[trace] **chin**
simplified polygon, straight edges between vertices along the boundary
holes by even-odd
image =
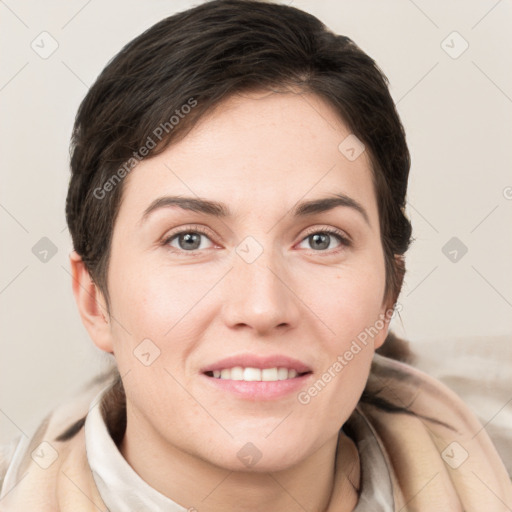
[[[294,442],[289,442],[284,445],[278,438],[274,442],[267,440],[261,443],[256,439],[253,441],[241,442],[235,441],[229,446],[223,445],[220,452],[216,450],[217,453],[209,453],[209,462],[230,471],[237,472],[263,473],[283,471],[299,463],[306,454],[298,450],[299,447],[303,448],[302,441],[298,439]]]

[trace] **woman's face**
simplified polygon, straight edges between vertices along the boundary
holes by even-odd
[[[108,282],[112,319],[109,340],[125,385],[129,429],[159,444],[162,454],[176,450],[231,470],[276,471],[299,463],[334,438],[356,405],[366,382],[373,353],[386,337],[388,304],[384,304],[385,269],[376,200],[368,155],[361,148],[331,107],[315,95],[260,92],[231,97],[180,141],[153,158],[143,160],[126,178],[121,205],[113,236]],[[174,198],[189,199],[179,207]]]

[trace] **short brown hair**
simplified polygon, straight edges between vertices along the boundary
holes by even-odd
[[[106,66],[80,105],[76,118],[71,143],[71,174],[66,206],[67,221],[75,249],[82,258],[92,278],[104,294],[108,305],[107,274],[112,236],[123,187],[122,179],[136,162],[142,147],[146,157],[154,156],[188,133],[198,119],[233,93],[254,89],[285,89],[289,87],[316,94],[327,101],[365,146],[371,159],[378,204],[382,241],[386,265],[386,297],[396,300],[401,287],[405,268],[402,256],[411,242],[411,225],[404,213],[410,158],[402,125],[387,87],[387,79],[372,59],[347,37],[335,34],[313,16],[294,7],[253,0],[213,0],[164,19],[127,44]],[[190,105],[194,103],[184,116],[184,105]],[[156,138],[158,145],[147,142]],[[171,122],[173,116],[180,121]]]

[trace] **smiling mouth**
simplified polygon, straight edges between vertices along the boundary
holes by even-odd
[[[212,378],[222,380],[242,381],[251,382],[274,382],[295,379],[311,373],[311,371],[303,372],[301,373],[294,369],[284,367],[262,368],[246,367],[236,366],[236,367],[204,372],[205,375]]]

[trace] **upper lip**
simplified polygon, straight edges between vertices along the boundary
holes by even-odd
[[[263,369],[268,368],[281,367],[289,369],[294,369],[299,373],[305,373],[313,371],[306,364],[296,359],[283,355],[278,355],[260,356],[252,354],[241,354],[228,357],[203,367],[200,371],[203,373],[236,367],[247,367]]]

